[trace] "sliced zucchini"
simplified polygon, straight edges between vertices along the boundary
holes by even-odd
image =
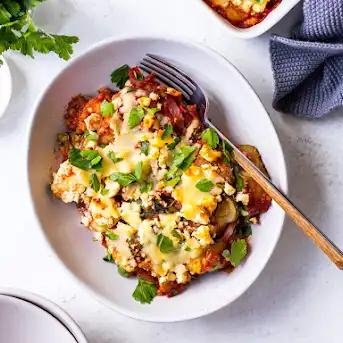
[[[220,230],[224,228],[229,224],[235,221],[238,217],[238,210],[236,204],[232,199],[228,198],[226,198],[219,204],[215,214],[215,223],[218,230]]]

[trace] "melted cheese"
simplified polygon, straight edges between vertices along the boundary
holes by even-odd
[[[128,203],[130,202],[123,202],[121,206],[120,213],[124,221],[130,225],[135,228],[138,228],[141,223],[140,212],[140,206],[138,203],[134,202]]]
[[[213,195],[209,192],[201,192],[196,186],[197,182],[207,179],[215,183],[225,181],[212,169],[211,165],[199,167],[193,165],[181,176],[181,184],[174,189],[173,195],[175,199],[181,202],[182,206],[181,213],[187,219],[202,224],[208,224],[213,211],[217,208],[217,202],[216,195]]]

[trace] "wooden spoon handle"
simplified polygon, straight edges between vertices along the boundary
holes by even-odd
[[[238,151],[235,148],[232,152],[233,157],[237,162],[264,190],[287,214],[299,228],[301,228],[306,235],[336,264],[337,267],[343,270],[343,253],[334,243],[301,212],[270,180]],[[227,141],[230,145],[233,143]]]

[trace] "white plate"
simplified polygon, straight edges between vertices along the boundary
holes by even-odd
[[[9,296],[0,295],[0,342],[13,343],[30,343],[34,342],[39,343],[43,343],[47,342],[52,343],[77,343],[75,339],[67,329],[55,318],[45,311],[29,302]]]
[[[1,118],[8,106],[11,97],[12,91],[12,80],[10,70],[4,58],[2,57],[0,58],[4,64],[0,66],[0,118]]]
[[[78,343],[88,343],[83,333],[80,328],[74,320],[63,310],[56,304],[45,298],[36,294],[18,289],[0,287],[0,295],[5,296],[13,297],[30,303],[35,305],[55,318],[70,332]]]
[[[253,38],[261,35],[266,32],[270,29],[276,24],[286,15],[290,12],[292,8],[300,2],[300,0],[282,0],[279,6],[274,9],[263,21],[249,28],[240,28],[236,27],[222,17],[213,10],[202,1],[204,0],[199,0],[203,5],[225,25],[229,33],[236,37],[246,39]]]
[[[51,177],[51,163],[57,133],[64,131],[63,114],[66,105],[72,96],[79,93],[92,94],[100,87],[110,83],[109,76],[112,71],[123,64],[136,65],[146,52],[154,53],[168,58],[174,63],[181,67],[202,85],[209,95],[211,105],[210,114],[220,126],[218,126],[236,142],[254,144],[260,149],[268,170],[275,183],[281,186],[283,191],[287,191],[287,181],[285,163],[280,143],[267,113],[257,96],[243,77],[227,60],[204,46],[190,42],[161,38],[130,38],[132,39],[111,40],[100,43],[69,63],[67,67],[54,79],[38,101],[34,109],[28,156],[28,176],[32,199],[37,217],[47,241],[68,270],[97,298],[113,309],[134,318],[148,321],[169,322],[190,319],[205,315],[221,308],[236,299],[253,283],[264,267],[273,251],[282,229],[285,214],[274,204],[267,214],[262,216],[262,224],[254,229],[251,253],[245,264],[229,276],[221,272],[208,275],[193,283],[182,295],[169,299],[165,297],[157,297],[151,305],[142,305],[133,300],[131,295],[138,281],[120,277],[113,265],[103,262],[102,258],[105,254],[104,248],[92,241],[92,235],[80,225],[80,217],[74,205],[68,205],[52,197],[48,187]]]

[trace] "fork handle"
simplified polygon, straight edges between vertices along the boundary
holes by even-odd
[[[234,148],[232,155],[237,162],[264,190],[287,214],[298,227],[302,229],[305,234],[334,262],[339,269],[343,270],[343,253],[330,239],[303,214],[265,175],[250,162],[238,151]]]

